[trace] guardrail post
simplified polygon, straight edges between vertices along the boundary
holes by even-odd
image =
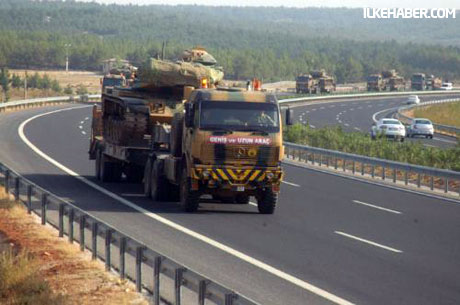
[[[154,304],[156,305],[160,305],[160,275],[161,269],[162,257],[158,256],[154,258],[154,292]]]
[[[85,248],[85,231],[86,219],[84,215],[81,215],[79,221],[80,239],[80,250],[83,252]]]
[[[59,237],[61,237],[61,239],[64,235],[64,205],[63,203],[59,203],[58,210],[59,208],[58,225],[59,233]]]
[[[207,281],[203,280],[202,279],[199,283],[198,300],[198,305],[205,305],[206,293],[206,289]]]
[[[385,180],[386,174],[385,170],[387,169],[384,167],[382,167],[382,180]]]
[[[342,166],[343,164],[343,170],[345,173],[346,169],[346,160],[344,157],[343,162]]]
[[[231,294],[226,294],[225,297],[225,303],[223,304],[228,305],[232,305],[235,303],[233,302],[236,297],[238,297],[233,293],[229,293]]]
[[[371,177],[374,178],[375,176],[375,165],[371,165]]]
[[[97,240],[98,230],[98,226],[97,222],[93,222],[92,225],[92,259],[95,260],[97,259]]]
[[[141,247],[137,247],[136,250],[136,288],[137,292],[141,292],[142,286],[142,256],[143,248]]]
[[[355,174],[356,166],[354,159],[352,162],[352,173]]]
[[[417,187],[420,188],[421,186],[421,175],[422,174],[418,173],[417,180]]]
[[[19,201],[20,191],[20,179],[19,177],[15,177],[14,182],[15,188],[14,195],[15,201]]]
[[[326,167],[329,168],[329,156],[326,156]]]
[[[408,177],[409,178],[408,176],[409,174],[407,170],[406,170],[404,174],[404,177],[405,185],[408,185],[408,179],[409,181]]]
[[[449,189],[449,179],[447,178],[445,178],[444,183],[444,192],[447,193],[448,193]]]
[[[74,209],[72,208],[69,209],[68,222],[68,241],[69,243],[73,243],[74,235]]]
[[[315,163],[315,155],[316,154],[312,153],[312,157],[311,164],[314,165]]]
[[[125,280],[125,261],[126,243],[126,238],[124,237],[120,237],[119,257],[119,259],[120,278]]]
[[[183,272],[187,269],[183,268],[177,268],[175,271],[175,305],[180,305],[181,303],[181,289],[183,278]]]
[[[364,176],[365,172],[365,163],[361,163],[361,175]]]
[[[31,185],[27,185],[27,210],[28,214],[31,214],[32,210],[32,196],[33,186]]]
[[[5,191],[8,196],[9,193],[9,182],[10,174],[10,170],[7,169],[5,172]]]
[[[430,189],[433,190],[434,188],[434,178],[432,175],[430,178]]]
[[[395,167],[393,170],[393,183],[396,183],[397,175],[397,171]]]
[[[112,230],[108,229],[106,230],[105,243],[105,267],[106,271],[110,271],[111,265],[111,244],[112,234]]]
[[[322,154],[320,154],[319,157],[319,165],[321,168],[322,164]]]
[[[43,193],[41,197],[41,224],[44,225],[46,224],[46,220],[47,202],[47,194],[45,193]]]

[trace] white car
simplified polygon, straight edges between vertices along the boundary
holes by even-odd
[[[419,104],[420,102],[420,100],[418,96],[416,95],[410,95],[407,100],[406,103],[409,104]]]
[[[406,131],[405,127],[399,120],[390,118],[383,118],[378,121],[372,125],[371,132],[371,138],[374,139],[380,134],[381,134],[389,138],[393,138],[402,142],[403,142],[406,135]]]
[[[441,87],[438,89],[443,90],[452,90],[453,88],[453,84],[449,82],[445,82],[447,83],[443,83]]]
[[[416,118],[414,119],[413,119],[411,124],[408,128],[407,133],[407,137],[412,137],[420,135],[420,136],[424,136],[427,138],[433,138],[434,132],[434,128],[432,123],[430,120],[422,118]]]

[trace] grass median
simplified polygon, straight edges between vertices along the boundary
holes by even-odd
[[[340,127],[328,127],[317,129],[312,129],[308,125],[296,124],[285,129],[284,134],[284,141],[338,151],[406,163],[431,167],[460,171],[460,144],[453,148],[445,149],[424,146],[419,142],[407,142],[401,143],[382,137],[372,140],[368,134],[357,132],[346,132]]]
[[[430,119],[434,123],[458,127],[460,128],[460,99],[459,101],[450,103],[441,104],[422,107],[414,109],[413,113],[413,117],[417,117],[426,118]]]

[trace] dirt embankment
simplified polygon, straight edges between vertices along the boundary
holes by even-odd
[[[133,284],[126,281],[122,281],[115,275],[105,272],[103,264],[99,262],[91,261],[91,256],[87,253],[80,252],[78,246],[69,244],[65,239],[58,238],[56,230],[50,227],[41,226],[36,216],[28,215],[22,205],[12,203],[10,199],[7,199],[4,192],[0,189],[0,244],[0,278],[3,272],[15,276],[3,275],[10,283],[0,283],[0,304],[27,304],[17,299],[19,298],[37,296],[31,300],[36,304],[73,304],[77,305],[130,304],[149,304],[144,297],[136,292]],[[43,290],[51,292],[43,295]],[[17,274],[23,274],[28,275],[22,277]]]

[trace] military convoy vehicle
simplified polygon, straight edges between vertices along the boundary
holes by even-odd
[[[309,74],[305,74],[299,75],[296,79],[296,93],[307,93],[311,94],[322,93],[330,93],[336,90],[336,86],[335,81],[333,77],[326,74],[325,69],[315,70]]]
[[[441,88],[442,84],[442,79],[434,76],[435,75],[429,75],[427,76],[423,73],[414,73],[411,78],[411,88],[414,90],[421,90],[419,91],[428,90],[438,90]]]
[[[382,91],[386,90],[386,83],[383,78],[381,74],[372,74],[368,76],[367,81],[367,91]]]
[[[393,91],[399,91],[405,89],[405,81],[403,77],[399,75],[394,68],[390,70],[386,70],[379,74],[372,74],[368,76],[367,81],[367,91],[384,91],[388,90]]]
[[[90,151],[90,159],[96,160],[95,171],[97,178],[106,182],[122,180],[123,173],[130,182],[143,182],[145,195],[156,201],[179,201],[186,212],[197,211],[202,196],[211,196],[216,202],[248,204],[251,196],[256,197],[259,213],[270,214],[274,212],[283,175],[280,163],[284,155],[282,141],[282,129],[280,109],[275,96],[256,91],[247,91],[243,89],[215,88],[224,75],[214,64],[204,64],[192,57],[204,58],[198,54],[192,54],[189,61],[177,62],[166,61],[151,63],[141,70],[134,86],[123,88],[114,88],[111,93],[103,93],[101,107],[94,107]],[[290,109],[285,115],[286,123],[291,124],[292,114]],[[180,72],[175,75],[172,71],[184,71],[188,69],[186,75]],[[205,50],[191,50],[209,55]]]
[[[426,86],[427,90],[440,90],[440,89],[442,86],[443,82],[442,78],[436,77],[433,75],[428,75],[426,81]]]

